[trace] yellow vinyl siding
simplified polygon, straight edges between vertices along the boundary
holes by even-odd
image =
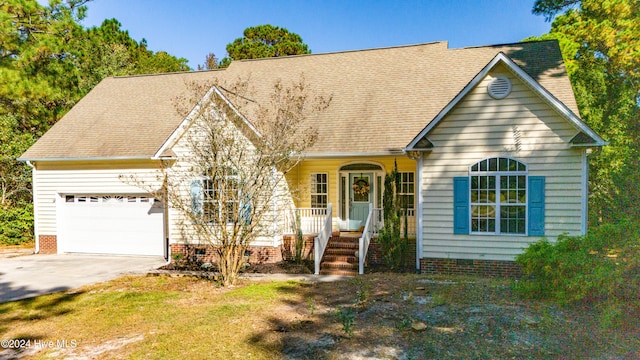
[[[111,161],[80,161],[58,162],[35,162],[36,167],[34,179],[34,192],[37,226],[36,233],[40,235],[57,235],[57,219],[58,202],[63,200],[59,195],[72,194],[142,194],[147,192],[131,183],[124,182],[120,179],[120,175],[128,176],[133,174],[138,178],[148,181],[155,181],[160,162],[148,160],[133,161],[117,160]]]
[[[385,173],[389,173],[394,168],[394,161],[396,161],[400,172],[416,172],[416,163],[405,155],[401,154],[397,155],[366,157],[358,157],[315,159],[307,159],[302,162],[292,171],[288,174],[287,179],[289,183],[289,188],[293,189],[297,196],[294,200],[297,207],[304,208],[310,207],[310,181],[312,173],[328,173],[328,202],[332,203],[334,207],[334,217],[337,217],[337,212],[339,201],[339,172],[341,167],[349,164],[362,163],[376,164],[382,166]]]
[[[482,159],[499,156],[511,157],[527,164],[529,176],[546,176],[545,201],[545,235],[552,240],[562,233],[580,234],[582,219],[581,177],[582,173],[581,150],[570,148],[569,140],[578,132],[570,123],[553,110],[548,104],[502,66],[498,66],[457,104],[428,135],[435,148],[429,153],[425,153],[422,175],[423,219],[423,240],[422,257],[497,260],[511,260],[532,242],[537,241],[539,237],[503,235],[498,236],[480,235],[453,235],[453,178],[457,176],[468,176],[469,166]],[[506,99],[496,100],[489,96],[486,89],[489,82],[497,75],[507,76],[513,84],[511,93]]]

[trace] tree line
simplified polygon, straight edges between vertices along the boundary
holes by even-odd
[[[640,52],[640,3],[636,0],[535,0],[533,13],[543,16],[552,23],[550,33],[533,39],[558,39],[569,76],[571,80],[582,119],[610,144],[589,157],[590,181],[589,217],[591,225],[619,222],[625,220],[640,222]]]
[[[68,111],[73,105],[105,77],[110,76],[168,72],[189,70],[186,59],[173,56],[165,52],[154,52],[148,49],[146,41],[135,41],[116,19],[105,20],[100,27],[84,28],[78,23],[87,13],[86,0],[73,0],[66,2],[52,2],[50,6],[42,6],[34,0],[30,1],[0,1],[0,155],[0,204],[3,208],[23,206],[31,201],[29,181],[30,172],[27,166],[16,162],[16,158]]]
[[[85,28],[79,23],[87,14],[89,0],[52,1],[49,6],[40,5],[36,0],[0,0],[0,244],[22,242],[32,237],[31,176],[29,167],[15,160],[102,79],[109,76],[189,71],[186,59],[173,56],[163,51],[149,51],[146,40],[134,40],[116,19],[105,20],[99,27]],[[590,156],[590,179],[589,220],[592,225],[615,222],[624,219],[636,221],[640,218],[640,106],[640,3],[636,0],[535,0],[532,11],[552,22],[550,33],[528,39],[555,39],[559,41],[569,76],[572,82],[582,119],[611,144]],[[311,53],[310,49],[297,34],[272,25],[262,25],[245,29],[243,36],[227,44],[227,57],[219,59],[213,54],[207,55],[201,69],[227,67],[232,60]]]
[[[105,77],[187,71],[191,70],[185,58],[180,58],[163,51],[151,52],[145,39],[138,41],[132,38],[116,19],[107,19],[98,27],[84,28],[80,23],[86,16],[90,0],[53,0],[47,7],[34,0],[0,0],[0,244],[16,244],[31,240],[33,236],[33,218],[31,184],[31,171],[27,164],[19,163],[16,159]],[[214,54],[208,54],[203,65],[197,69],[210,69],[228,66],[232,60],[250,58],[310,53],[308,47],[298,35],[270,24],[246,29],[244,35],[227,46],[228,56],[219,61]]]

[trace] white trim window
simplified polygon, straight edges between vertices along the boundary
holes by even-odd
[[[240,210],[239,180],[236,175],[229,175],[224,179],[213,180],[208,178],[203,181],[204,189],[203,220],[207,222],[214,222],[231,224],[236,221],[236,215]]]
[[[482,234],[502,234],[525,235],[527,227],[527,166],[523,163],[513,159],[502,157],[497,157],[482,160],[472,165],[469,170],[470,186],[470,195],[471,233]]]
[[[224,175],[214,176],[205,176],[200,179],[191,181],[191,205],[193,213],[207,223],[228,224],[235,223],[238,219],[237,215],[243,209],[240,179],[234,170],[226,169]]]
[[[400,201],[401,208],[414,209],[415,207],[415,172],[399,172],[399,176],[400,184],[399,188],[398,197]]]
[[[310,200],[311,208],[327,208],[328,200],[328,173],[311,173],[310,186]]]

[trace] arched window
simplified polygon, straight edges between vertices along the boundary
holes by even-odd
[[[470,229],[470,233],[513,234],[526,235],[527,223],[527,173],[527,166],[521,162],[507,157],[494,157],[479,161],[471,166],[469,170],[469,179]]]
[[[453,177],[453,204],[454,208],[453,229],[454,234],[512,235],[545,236],[545,176],[538,175],[534,176],[530,175],[527,165],[520,161],[505,157],[495,157],[482,160],[471,165],[467,176]]]

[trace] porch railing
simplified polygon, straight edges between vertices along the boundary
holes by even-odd
[[[374,224],[376,222],[372,219],[376,217],[377,213],[378,212],[374,212],[373,205],[369,203],[369,213],[364,227],[363,232],[359,240],[359,274],[364,274],[364,265],[368,250],[369,245],[374,233]]]
[[[332,233],[332,205],[333,204],[329,203],[326,209],[326,214],[321,228],[317,235],[314,239],[314,255],[315,275],[319,275],[320,271],[320,264],[327,245]]]
[[[372,211],[373,215],[372,219],[373,225],[374,234],[377,234],[379,230],[383,227],[384,224],[383,209],[379,208],[374,208]]]
[[[406,209],[407,225],[407,235],[416,235],[416,224],[415,209]],[[374,234],[377,234],[380,229],[384,226],[384,222],[383,209],[377,208],[373,208],[374,215],[373,219],[374,223],[373,227],[374,231]],[[404,209],[401,220],[401,234],[404,234],[405,220]]]
[[[304,234],[318,234],[322,228],[327,215],[327,208],[297,208],[290,211],[285,218],[285,234],[296,234],[298,229],[297,216],[300,220],[300,228]],[[378,234],[378,230],[382,228],[384,224],[383,215],[383,209],[379,208],[373,208],[373,214],[372,219],[374,236]],[[415,235],[416,229],[415,209],[406,209],[407,217],[408,235]],[[401,220],[401,233],[404,234],[404,229],[405,223],[404,216]]]
[[[285,218],[285,233],[294,234],[298,233],[298,227],[297,218],[300,222],[299,226],[303,234],[316,234],[320,233],[327,215],[328,208],[295,208]]]

